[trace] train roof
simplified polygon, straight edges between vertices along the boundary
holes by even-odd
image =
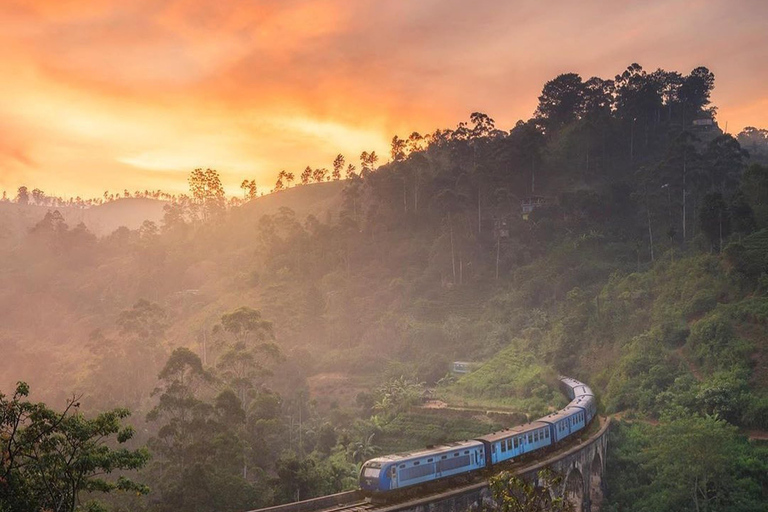
[[[509,437],[525,433],[542,428],[547,428],[548,424],[538,421],[529,423],[513,427],[476,438],[478,439],[492,442],[501,439],[505,439]]]
[[[579,386],[577,386],[573,388],[575,396],[581,396],[592,395],[593,397],[593,393],[591,389],[586,385],[582,384]]]
[[[570,404],[564,408],[539,419],[538,422],[550,423],[554,423],[568,417],[572,416],[576,414],[576,410],[570,409],[572,410],[567,409],[572,405]]]
[[[436,455],[453,452],[459,449],[467,449],[483,446],[479,441],[469,440],[443,444],[416,450],[377,457],[366,462],[366,464],[372,462],[384,464],[390,462],[397,462],[414,458],[418,458],[429,455]]]
[[[559,378],[560,381],[572,388],[580,386],[584,386],[585,385],[581,382],[573,378],[560,375]]]
[[[594,401],[594,397],[591,395],[581,395],[573,399],[566,407],[566,408],[576,407],[585,408],[588,406],[588,402]]]

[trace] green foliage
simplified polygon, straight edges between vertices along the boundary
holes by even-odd
[[[117,409],[99,414],[90,420],[78,411],[79,404],[72,400],[61,414],[42,404],[28,402],[29,387],[20,381],[13,396],[9,398],[0,393],[0,440],[2,444],[2,466],[0,476],[0,509],[4,512],[18,512],[36,510],[76,511],[81,501],[81,496],[118,491],[147,494],[150,488],[123,476],[108,479],[103,476],[122,471],[139,470],[149,461],[149,452],[144,448],[135,450],[110,447],[112,439],[121,446],[133,437],[134,429],[121,423],[131,414],[125,409]],[[92,501],[85,510],[96,510],[100,505]]]
[[[390,421],[381,424],[380,433],[374,438],[379,447],[380,453],[389,453],[420,448],[427,446],[450,442],[462,439],[471,439],[503,427],[498,423],[481,422],[476,419],[456,416],[412,412],[399,414]]]
[[[539,361],[530,353],[520,348],[521,341],[517,340],[505,348],[492,359],[476,370],[459,378],[457,382],[446,390],[447,395],[459,398],[483,399],[487,402],[513,407],[517,409],[534,415],[538,412],[546,412],[547,408],[561,403],[562,399],[558,391],[556,371]]]
[[[506,471],[500,473],[491,477],[489,481],[489,486],[496,505],[490,509],[505,512],[567,512],[576,510],[576,507],[560,494],[563,483],[561,476],[545,469],[538,473],[535,482],[528,482]],[[553,498],[553,494],[558,496]]]
[[[612,430],[605,474],[608,494],[607,510],[643,511],[648,510],[762,511],[767,498],[768,453],[763,446],[747,444],[726,421],[711,416],[699,417],[689,416],[656,426],[637,424],[620,424]]]

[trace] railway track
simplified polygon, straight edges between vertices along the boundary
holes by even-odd
[[[464,485],[422,495],[417,498],[412,497],[386,503],[375,504],[364,498],[359,490],[346,492],[328,496],[261,509],[248,511],[249,512],[367,512],[371,511],[386,512],[407,508],[432,501],[437,501],[453,494],[457,494],[484,487],[488,482],[484,479]],[[585,436],[580,437],[546,454],[543,460],[530,460],[506,465],[500,468],[517,474],[521,474],[542,468],[573,451],[578,449],[603,433],[610,422],[610,418],[597,416],[591,426],[584,432]]]
[[[328,509],[324,509],[323,512],[365,512],[373,509],[377,506],[367,500],[362,500],[359,502],[343,505],[336,507]]]

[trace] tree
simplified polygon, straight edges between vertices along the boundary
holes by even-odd
[[[157,485],[160,498],[159,509],[163,512],[181,510],[215,511],[220,510],[242,510],[256,504],[263,505],[265,489],[246,479],[247,473],[244,469],[247,444],[243,436],[245,412],[240,401],[231,390],[224,389],[211,401],[206,399],[215,380],[204,368],[199,358],[187,348],[179,348],[172,353],[159,375],[160,383],[154,394],[159,396],[158,402],[146,418],[150,421],[162,421],[156,437],[150,440],[150,445],[161,457],[152,469],[157,473]]]
[[[396,134],[391,141],[391,148],[390,153],[392,161],[397,162],[404,160],[406,156],[406,140],[402,139],[401,140]]]
[[[335,182],[341,178],[341,174],[344,168],[345,163],[345,159],[342,154],[338,154],[333,162],[333,167],[332,176]]]
[[[313,171],[311,167],[307,166],[302,173],[300,177],[301,179],[301,184],[306,185],[310,183],[311,179],[312,179]]]
[[[29,194],[27,186],[20,186],[17,191],[16,202],[22,205],[27,205],[29,202]]]
[[[750,158],[753,162],[768,164],[768,130],[749,126],[744,128],[736,137],[742,147],[749,152]]]
[[[40,205],[44,204],[45,199],[45,195],[43,191],[39,188],[35,188],[34,190],[33,188],[31,195],[33,200],[36,205]]]
[[[318,183],[325,181],[326,176],[328,172],[327,169],[323,168],[316,168],[312,173],[313,180]]]
[[[710,103],[710,94],[714,87],[715,76],[708,68],[702,66],[692,70],[690,74],[683,78],[677,97],[683,108],[683,126],[692,121],[694,116],[705,109]]]
[[[188,180],[193,202],[201,209],[203,220],[207,221],[222,212],[225,206],[225,194],[218,171],[209,168],[205,170],[198,168],[191,172]]]
[[[580,113],[584,110],[584,85],[580,76],[574,72],[560,75],[546,83],[539,98],[539,103],[534,116],[545,132],[549,135],[579,118]]]
[[[671,510],[730,510],[728,489],[732,484],[732,469],[737,451],[736,445],[736,428],[715,416],[689,417],[661,425],[652,431],[650,443],[645,454],[643,466],[652,474],[652,486],[663,492],[656,492],[656,499],[663,501],[663,508]],[[648,510],[659,510],[658,506],[648,503]]]
[[[215,331],[222,330],[234,336],[234,343],[228,344],[217,360],[216,366],[225,381],[237,394],[244,406],[248,405],[249,393],[256,389],[261,381],[272,373],[265,360],[276,361],[281,359],[280,351],[273,341],[274,335],[271,322],[264,320],[260,312],[247,307],[243,307],[221,316],[221,329],[216,326]]]
[[[203,367],[200,358],[188,349],[182,347],[174,350],[158,375],[161,383],[151,394],[159,396],[158,402],[147,415],[147,421],[167,421],[159,430],[157,438],[150,440],[150,447],[165,457],[173,464],[182,469],[194,461],[194,448],[198,435],[204,435],[206,421],[211,412],[211,407],[198,397],[201,387],[212,382],[213,378]]]
[[[379,158],[375,151],[369,152],[363,151],[360,156],[361,170],[360,176],[365,177],[370,173],[374,171],[376,167],[375,166]]]
[[[489,486],[495,502],[497,506],[489,509],[504,512],[569,512],[575,510],[574,506],[562,496],[552,498],[552,494],[558,494],[562,483],[562,477],[548,470],[542,470],[537,475],[536,481],[529,482],[506,471],[500,473],[491,477],[489,481]],[[538,481],[542,485],[535,485]]]
[[[748,155],[741,147],[737,140],[729,134],[723,134],[712,140],[708,145],[704,155],[706,166],[706,171],[710,181],[710,190],[716,190],[722,193],[733,190],[739,182]]]
[[[660,165],[661,177],[665,184],[675,191],[675,196],[680,198],[679,203],[681,211],[683,241],[688,238],[688,200],[689,190],[694,180],[690,179],[692,175],[700,173],[701,167],[701,157],[697,151],[695,144],[699,141],[694,135],[687,131],[682,131],[672,142],[665,155],[664,159]],[[675,224],[670,218],[670,228]]]
[[[733,232],[745,235],[753,232],[756,228],[756,223],[754,213],[747,200],[744,193],[738,189],[731,197],[728,205],[729,215],[732,225]]]
[[[149,459],[149,452],[144,448],[133,450],[109,447],[115,442],[120,446],[133,438],[134,430],[121,424],[131,413],[125,409],[116,409],[98,414],[94,419],[88,419],[78,411],[79,403],[77,397],[69,400],[63,412],[59,413],[48,408],[45,404],[28,402],[29,386],[21,381],[11,399],[0,393],[0,441],[2,445],[2,466],[0,470],[0,509],[11,511],[34,510],[75,511],[81,501],[81,494],[99,492],[108,493],[117,490],[147,494],[148,488],[123,476],[116,479],[107,479],[102,476],[116,471],[141,469]]]
[[[286,173],[284,170],[281,170],[278,175],[278,176],[274,189],[275,192],[279,191],[284,189],[284,184],[283,179]]]
[[[699,214],[699,220],[701,229],[709,241],[713,250],[715,247],[719,253],[722,249],[724,240],[730,233],[730,217],[728,207],[720,192],[710,192],[704,196]]]
[[[759,227],[768,227],[768,166],[764,166],[756,164],[751,164],[745,171],[742,177],[741,185],[741,189],[746,199],[754,213],[756,222]]]

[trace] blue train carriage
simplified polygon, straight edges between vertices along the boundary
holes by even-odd
[[[360,474],[360,488],[367,494],[379,494],[465,473],[484,468],[486,464],[485,445],[479,441],[461,441],[413,452],[389,455],[369,460],[362,466]]]
[[[567,408],[579,408],[585,412],[585,423],[588,425],[595,416],[597,412],[596,407],[596,401],[593,395],[583,395],[577,397],[568,404]]]
[[[485,443],[489,461],[486,463],[491,465],[506,461],[552,444],[551,433],[547,424],[538,421],[518,426],[484,436],[477,439]]]
[[[569,406],[556,412],[539,419],[538,421],[547,424],[550,431],[550,435],[554,443],[560,442],[581,428],[583,428],[583,423],[580,423],[579,415],[584,411],[580,408],[571,408],[569,403]]]
[[[594,395],[590,387],[584,384],[582,384],[573,388],[574,393],[574,398],[585,396],[594,396]]]
[[[585,385],[583,383],[575,379],[569,377],[563,376],[559,377],[560,382],[560,386],[563,392],[567,395],[570,400],[574,399],[576,395],[575,393],[575,389]]]

